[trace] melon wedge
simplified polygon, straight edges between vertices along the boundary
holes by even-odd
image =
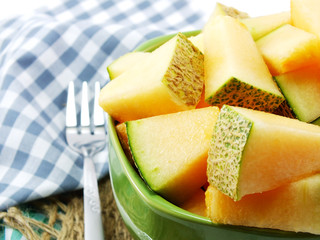
[[[273,190],[259,194],[260,193],[245,196],[239,201],[234,201],[230,198],[222,193],[213,186],[208,186],[206,193],[206,198],[207,214],[210,219],[216,223],[254,227],[265,228],[269,228],[297,232],[306,232],[314,234],[320,234],[320,174],[316,175],[285,185]]]
[[[151,189],[158,193],[168,200],[174,203],[179,204],[183,202],[189,198],[207,182],[206,171],[206,165],[207,155],[215,121],[218,115],[219,110],[216,106],[207,108],[197,109],[136,120],[126,122],[129,144],[134,160],[141,175]]]
[[[220,3],[216,3],[215,9],[214,10],[209,18],[210,20],[208,22],[212,21],[212,19],[218,16],[228,16],[240,19],[244,19],[249,17],[250,16],[246,13],[238,10],[232,7],[224,5]],[[198,47],[201,52],[204,52],[203,34],[201,31],[201,33],[195,36],[193,36],[189,37],[189,40],[197,47]]]
[[[252,36],[255,41],[272,31],[285,24],[291,24],[291,17],[290,12],[282,12],[280,13],[272,14],[268,15],[250,18],[248,18],[241,20],[242,23],[246,25]]]
[[[236,201],[249,194],[259,193],[273,189],[287,183],[312,174],[320,170],[320,130],[319,126],[302,122],[298,120],[279,116],[274,114],[243,108],[224,105],[221,110],[215,128],[209,152],[207,173],[209,183]]]
[[[236,19],[228,16],[220,16],[214,18],[212,22],[208,22],[204,30],[204,45],[205,83],[205,101],[212,105],[216,105],[220,107],[224,104],[240,106],[272,112],[275,109],[285,100],[272,77],[248,29]]]
[[[288,24],[285,24],[272,32],[261,38],[256,42],[259,49],[265,61],[268,66],[270,71],[273,76],[279,75],[284,73],[315,64],[319,61],[320,51],[319,44],[319,40],[316,35],[307,32],[298,28],[292,26]]]
[[[146,52],[130,52],[126,54],[117,59],[110,64],[107,68],[110,80],[112,80],[120,75],[127,70],[132,67],[143,59],[147,57],[150,53]]]
[[[320,69],[317,65],[304,68],[277,76],[275,78],[282,92],[287,100],[289,105],[295,114],[298,119],[305,122],[311,122],[320,117],[320,109],[318,105],[314,103],[320,103]]]
[[[320,4],[319,0],[291,0],[291,12],[292,24],[297,27],[306,31],[314,34],[320,37]]]
[[[200,99],[203,87],[203,55],[183,34],[179,33],[174,37],[154,51],[146,58],[141,61],[115,79],[109,82],[101,91],[99,99],[100,106],[115,120],[121,122],[143,118],[162,114],[171,113],[195,108]]]
[[[245,12],[239,11],[239,10],[230,6],[227,6],[218,2],[217,2],[215,6],[214,10],[212,13],[210,17],[211,18],[208,22],[212,21],[212,19],[218,16],[229,16],[234,18],[243,19],[247,18],[250,16]]]
[[[120,75],[124,72],[133,67],[133,66],[149,56],[150,52],[142,52],[136,51],[138,52],[130,52],[120,57],[111,63],[107,68],[110,80],[112,80]],[[203,38],[200,33],[199,35],[188,37],[188,38],[202,53],[203,51]]]
[[[198,35],[189,37],[188,39],[192,42],[194,46],[196,46],[203,54],[204,49],[203,44],[203,37],[202,35],[204,34],[200,33]]]
[[[180,205],[181,208],[186,210],[190,212],[201,216],[206,217],[206,211],[205,196],[205,192],[203,189],[199,189],[196,193],[187,200]]]

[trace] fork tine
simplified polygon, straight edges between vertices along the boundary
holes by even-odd
[[[82,92],[81,109],[81,114],[80,119],[81,127],[89,127],[90,125],[89,109],[88,96],[88,88],[87,83],[85,80],[82,85]]]
[[[76,127],[77,125],[76,108],[74,90],[74,85],[73,81],[71,81],[69,82],[68,91],[67,101],[66,112],[66,127]]]
[[[95,89],[94,106],[94,119],[93,119],[95,127],[96,126],[101,126],[105,124],[105,120],[103,111],[101,107],[99,105],[99,100],[100,88],[100,84],[101,83],[97,82],[95,84]]]

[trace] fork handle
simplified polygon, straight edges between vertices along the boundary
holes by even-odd
[[[98,183],[95,170],[94,164],[92,159],[87,155],[84,159],[84,190],[83,188],[84,194],[84,230],[85,240],[95,239],[96,240],[104,240],[104,234],[102,221],[100,201],[98,187]]]

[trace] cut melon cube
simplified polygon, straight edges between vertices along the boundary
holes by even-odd
[[[182,203],[180,207],[190,212],[201,216],[206,217],[206,213],[205,196],[205,192],[203,189],[199,189],[191,198]]]
[[[121,122],[163,114],[176,112],[195,108],[200,99],[203,88],[203,76],[204,72],[203,65],[203,55],[183,34],[179,33],[174,37],[154,51],[146,58],[141,61],[115,79],[109,82],[101,91],[99,99],[100,106],[114,119]]]
[[[245,26],[236,19],[228,16],[221,16],[213,19],[213,21],[207,23],[204,32],[204,45],[205,83],[205,98],[208,103],[212,105],[216,105],[220,107],[225,104],[240,106],[272,112],[275,109],[285,100],[272,77],[250,33]]]
[[[291,12],[292,24],[297,27],[306,31],[314,34],[320,37],[320,1],[318,0],[291,0]]]
[[[290,25],[286,24],[273,31],[265,36],[261,38],[256,42],[259,49],[272,75],[275,76],[307,66],[316,64],[319,60],[319,40],[316,35],[312,34]]]
[[[267,192],[248,195],[244,197],[239,201],[234,201],[211,185],[207,188],[206,197],[207,215],[215,223],[246,226],[252,227],[267,228],[298,232],[306,232],[314,234],[320,234],[320,175],[319,174],[288,184]]]
[[[290,12],[283,12],[279,13],[268,15],[250,18],[247,18],[240,21],[245,24],[250,32],[254,40],[257,40],[272,31],[285,24],[289,24],[291,23],[291,19]]]
[[[296,117],[302,121],[311,122],[320,117],[320,108],[316,103],[320,102],[320,68],[317,66],[312,66],[305,68],[294,71],[280,75],[275,77],[276,81],[277,82],[289,105],[295,114]]]
[[[120,75],[124,72],[132,67],[137,63],[138,63],[143,59],[147,57],[150,53],[146,52],[130,52],[126,54],[117,59],[110,64],[107,68],[110,80],[112,80]]]
[[[206,171],[206,165],[207,155],[215,121],[218,115],[219,110],[216,106],[207,108],[197,109],[136,120],[126,122],[129,144],[134,160],[143,178],[153,191],[158,193],[168,200],[174,203],[179,204],[183,202],[190,197],[207,182]]]
[[[224,105],[220,112],[219,117],[216,123],[208,158],[208,169],[207,171],[209,183],[236,201],[241,199],[243,196],[254,193],[259,193],[276,188],[284,184],[312,174],[320,170],[320,130],[319,126],[265,112],[249,109]]]

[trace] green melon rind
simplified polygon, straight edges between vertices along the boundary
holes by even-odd
[[[285,83],[283,82],[282,77],[284,77],[280,75],[275,77],[274,78],[284,96],[285,96],[286,100],[288,103],[293,112],[295,117],[301,121],[306,122],[312,122],[318,119],[319,116],[314,118],[311,118],[308,116],[309,115],[304,113],[304,109],[301,108],[294,93],[289,91],[288,90]]]
[[[283,96],[277,95],[251,85],[240,80],[234,77],[232,77],[223,85],[212,95],[205,100],[208,104],[213,105],[219,106],[221,108],[224,104],[248,108],[262,111],[271,112],[278,108],[281,103],[285,100]]]
[[[137,154],[131,149],[135,149],[134,147],[134,143],[131,136],[132,135],[131,131],[132,129],[132,125],[136,124],[140,124],[138,123],[142,120],[137,120],[133,121],[129,121],[125,122],[126,128],[127,129],[128,141],[129,148],[131,152],[132,158],[138,172],[142,179],[151,190],[154,187],[149,184],[151,183],[148,183],[146,179],[147,179],[145,175],[144,177],[144,172],[146,171],[141,170],[140,161],[138,157],[137,159]]]
[[[193,44],[186,36],[181,33],[177,33],[176,47],[172,59],[162,81],[182,102],[188,106],[195,106],[200,100],[201,95],[203,90],[204,74],[204,56],[200,50],[196,47]]]
[[[215,127],[208,154],[207,169],[207,174],[209,183],[231,198],[235,200],[239,199],[238,185],[242,160],[242,155],[251,130],[253,126],[253,122],[249,120],[237,112],[233,110],[233,108],[225,104],[221,109]]]

